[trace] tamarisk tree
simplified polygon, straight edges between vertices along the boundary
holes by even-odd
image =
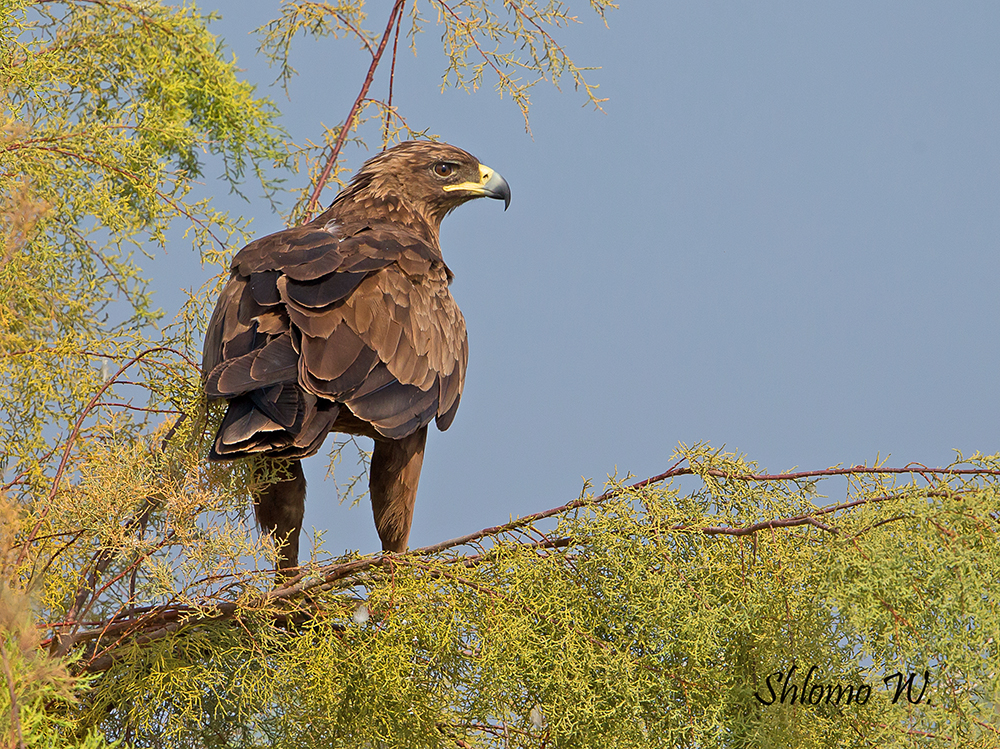
[[[944,468],[870,466],[767,475],[744,457],[696,445],[679,447],[668,471],[638,483],[619,481],[533,515],[405,554],[331,557],[321,551],[298,575],[273,588],[274,548],[251,531],[247,497],[272,476],[252,462],[212,467],[204,458],[220,414],[204,404],[198,358],[211,288],[191,296],[174,320],[162,326],[135,254],[156,252],[171,225],[183,225],[205,263],[223,270],[247,237],[246,224],[200,197],[194,181],[214,168],[236,189],[251,177],[278,201],[277,180],[303,170],[287,220],[311,217],[343,174],[341,155],[346,142],[384,143],[418,134],[392,100],[399,45],[437,22],[447,59],[445,84],[474,89],[489,81],[528,116],[532,83],[566,76],[596,106],[596,90],[557,39],[572,17],[561,3],[404,0],[378,6],[372,32],[364,2],[285,2],[260,33],[263,52],[287,80],[291,46],[305,34],[349,41],[362,47],[371,62],[342,121],[303,146],[291,142],[278,125],[274,106],[246,83],[196,10],[128,0],[11,1],[2,9],[4,97],[0,123],[0,395],[3,483],[0,508],[0,730],[9,746],[287,746],[498,747],[997,746],[998,532],[1000,458],[976,455]],[[825,506],[819,489],[846,475],[848,490]],[[373,91],[377,71],[389,72],[387,90]],[[591,0],[599,20],[612,5]]]

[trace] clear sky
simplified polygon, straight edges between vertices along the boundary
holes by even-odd
[[[583,94],[541,84],[533,91],[532,136],[526,135],[517,106],[491,92],[438,92],[444,63],[433,22],[418,40],[418,58],[403,54],[396,72],[395,96],[409,122],[471,152],[509,180],[514,198],[507,213],[497,201],[474,201],[446,219],[441,237],[445,258],[457,277],[452,289],[468,321],[471,354],[462,406],[449,432],[431,430],[410,543],[419,547],[574,499],[587,476],[599,486],[614,471],[643,478],[666,469],[678,441],[738,449],[771,471],[861,463],[888,456],[891,465],[950,463],[956,450],[1000,452],[1000,313],[996,292],[1000,274],[1000,3],[699,2],[623,2],[605,28],[584,1],[569,4],[583,22],[561,37],[577,63],[602,67],[590,74],[608,100],[603,114],[583,107]],[[352,41],[301,41],[292,62],[300,70],[287,98],[278,86],[268,90],[297,140],[320,137],[319,124],[343,121],[370,61]],[[379,549],[369,507],[338,507],[320,455],[305,461],[309,488],[305,529],[325,529],[328,551]],[[263,92],[275,76],[255,53],[253,30],[276,13],[276,2],[205,1],[200,7],[224,15],[213,27]],[[198,287],[209,274],[181,243],[153,265],[158,303],[170,315],[180,303],[179,284]],[[241,203],[211,178],[223,205],[254,217],[259,236],[283,227],[266,202]],[[345,159],[353,171],[367,155],[350,148]],[[374,28],[390,4],[370,2]],[[820,490],[842,498],[843,484],[827,482]]]

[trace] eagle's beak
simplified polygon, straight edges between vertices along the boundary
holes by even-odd
[[[480,163],[480,179],[478,183],[469,181],[454,185],[449,185],[442,188],[446,191],[465,190],[473,193],[477,196],[483,196],[491,198],[504,200],[506,211],[509,206],[511,198],[509,185],[503,177],[492,169]]]
[[[505,212],[509,206],[511,198],[511,194],[509,185],[503,177],[492,169],[480,164],[480,171],[482,183],[483,194],[487,197],[503,200],[505,205]]]

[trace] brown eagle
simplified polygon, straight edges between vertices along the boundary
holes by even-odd
[[[444,431],[453,421],[463,388],[468,352],[465,321],[448,288],[453,276],[442,257],[438,235],[442,219],[459,205],[482,196],[511,201],[507,181],[464,150],[442,143],[410,140],[385,151],[366,162],[325,212],[306,224],[269,235],[247,245],[235,257],[206,334],[203,365],[207,397],[230,402],[209,457],[215,461],[260,454],[287,462],[290,478],[271,485],[254,499],[258,525],[284,543],[279,564],[284,569],[298,565],[298,539],[304,512],[305,484],[300,459],[316,453],[331,430],[374,438],[369,484],[375,523],[384,551],[406,550],[429,421]]]

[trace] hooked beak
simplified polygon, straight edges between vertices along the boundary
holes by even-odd
[[[496,199],[502,199],[505,204],[505,212],[509,206],[511,198],[509,185],[501,175],[485,165],[480,164],[480,182],[469,181],[454,185],[449,185],[442,188],[446,191],[464,190],[473,193],[477,196],[483,196]]]

